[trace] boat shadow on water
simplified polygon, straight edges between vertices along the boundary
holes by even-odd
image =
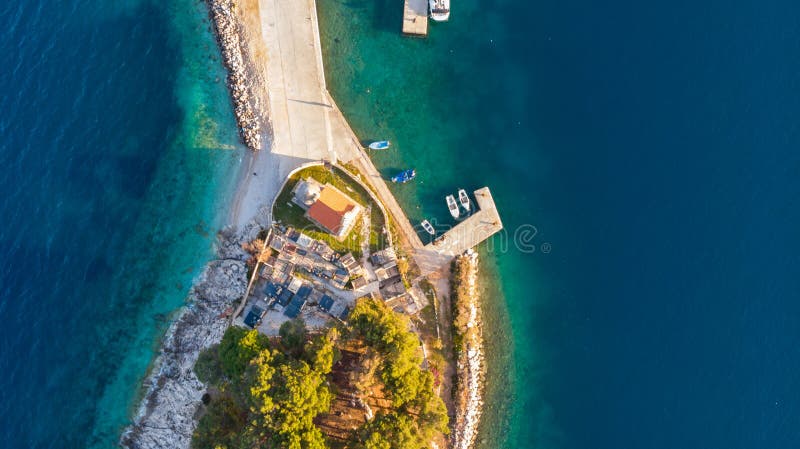
[[[406,167],[400,167],[392,166],[390,167],[385,167],[378,170],[382,178],[390,183],[391,178],[404,171],[408,168]]]
[[[363,139],[359,141],[360,145],[364,148],[369,149],[371,144],[378,142],[382,142],[386,139],[382,137],[379,138],[367,139]]]

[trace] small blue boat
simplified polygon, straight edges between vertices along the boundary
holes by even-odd
[[[399,183],[405,183],[410,181],[414,179],[416,175],[415,169],[408,169],[391,178],[392,182]]]
[[[373,142],[369,144],[369,148],[372,150],[384,150],[389,148],[390,146],[390,141],[386,140],[387,141],[379,141]]]

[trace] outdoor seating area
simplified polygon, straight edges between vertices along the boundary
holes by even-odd
[[[372,253],[364,264],[351,253],[342,255],[336,252],[327,244],[290,227],[275,226],[269,235],[265,251],[261,256],[257,277],[244,306],[242,317],[237,318],[239,324],[258,330],[268,335],[275,335],[283,322],[301,317],[309,328],[323,327],[331,320],[346,320],[357,298],[366,295],[376,295],[404,313],[415,313],[419,309],[406,288],[395,251],[390,248]]]

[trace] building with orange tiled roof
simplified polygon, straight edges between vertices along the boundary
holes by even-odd
[[[306,209],[306,217],[315,224],[328,232],[341,239],[349,233],[362,210],[361,206],[334,186],[329,184],[321,185],[313,179],[300,180],[295,188],[293,201],[297,204]]]

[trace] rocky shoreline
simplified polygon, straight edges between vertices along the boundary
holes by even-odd
[[[266,105],[259,105],[259,96],[255,93],[253,84],[260,78],[252,75],[256,73],[251,65],[244,31],[237,14],[236,3],[232,0],[206,0],[207,5],[221,53],[224,65],[228,71],[227,84],[229,89],[240,134],[245,145],[252,151],[261,150],[264,132],[268,130],[269,125],[267,115],[262,113]]]
[[[469,449],[474,445],[483,408],[483,393],[485,378],[485,363],[483,349],[482,320],[480,308],[480,298],[478,290],[478,254],[471,250],[455,260],[455,287],[453,291],[454,323],[455,330],[462,340],[456,366],[457,384],[455,388],[455,418],[453,426],[452,449]]]
[[[203,394],[207,390],[194,374],[193,367],[201,351],[219,342],[230,323],[227,317],[234,302],[244,296],[247,285],[247,270],[245,262],[250,255],[241,248],[245,235],[228,230],[220,233],[220,240],[217,252],[218,258],[209,262],[190,291],[188,302],[170,327],[163,340],[160,352],[144,384],[147,389],[133,424],[126,429],[120,440],[120,446],[131,449],[184,449],[189,448]]]
[[[146,390],[133,423],[122,433],[119,446],[131,449],[188,449],[197,424],[198,414],[206,388],[197,378],[193,371],[194,365],[201,351],[220,341],[230,322],[227,316],[231,313],[233,304],[244,296],[247,286],[246,260],[251,256],[242,249],[242,243],[251,240],[258,231],[254,223],[237,232],[232,228],[220,232],[216,259],[209,262],[194,284],[189,294],[186,306],[181,309],[162,340],[160,351],[143,385]],[[227,74],[227,82],[240,134],[245,145],[253,152],[260,150],[270,132],[269,119],[265,104],[261,104],[265,82],[256,69],[250,54],[245,31],[234,0],[205,0]]]

